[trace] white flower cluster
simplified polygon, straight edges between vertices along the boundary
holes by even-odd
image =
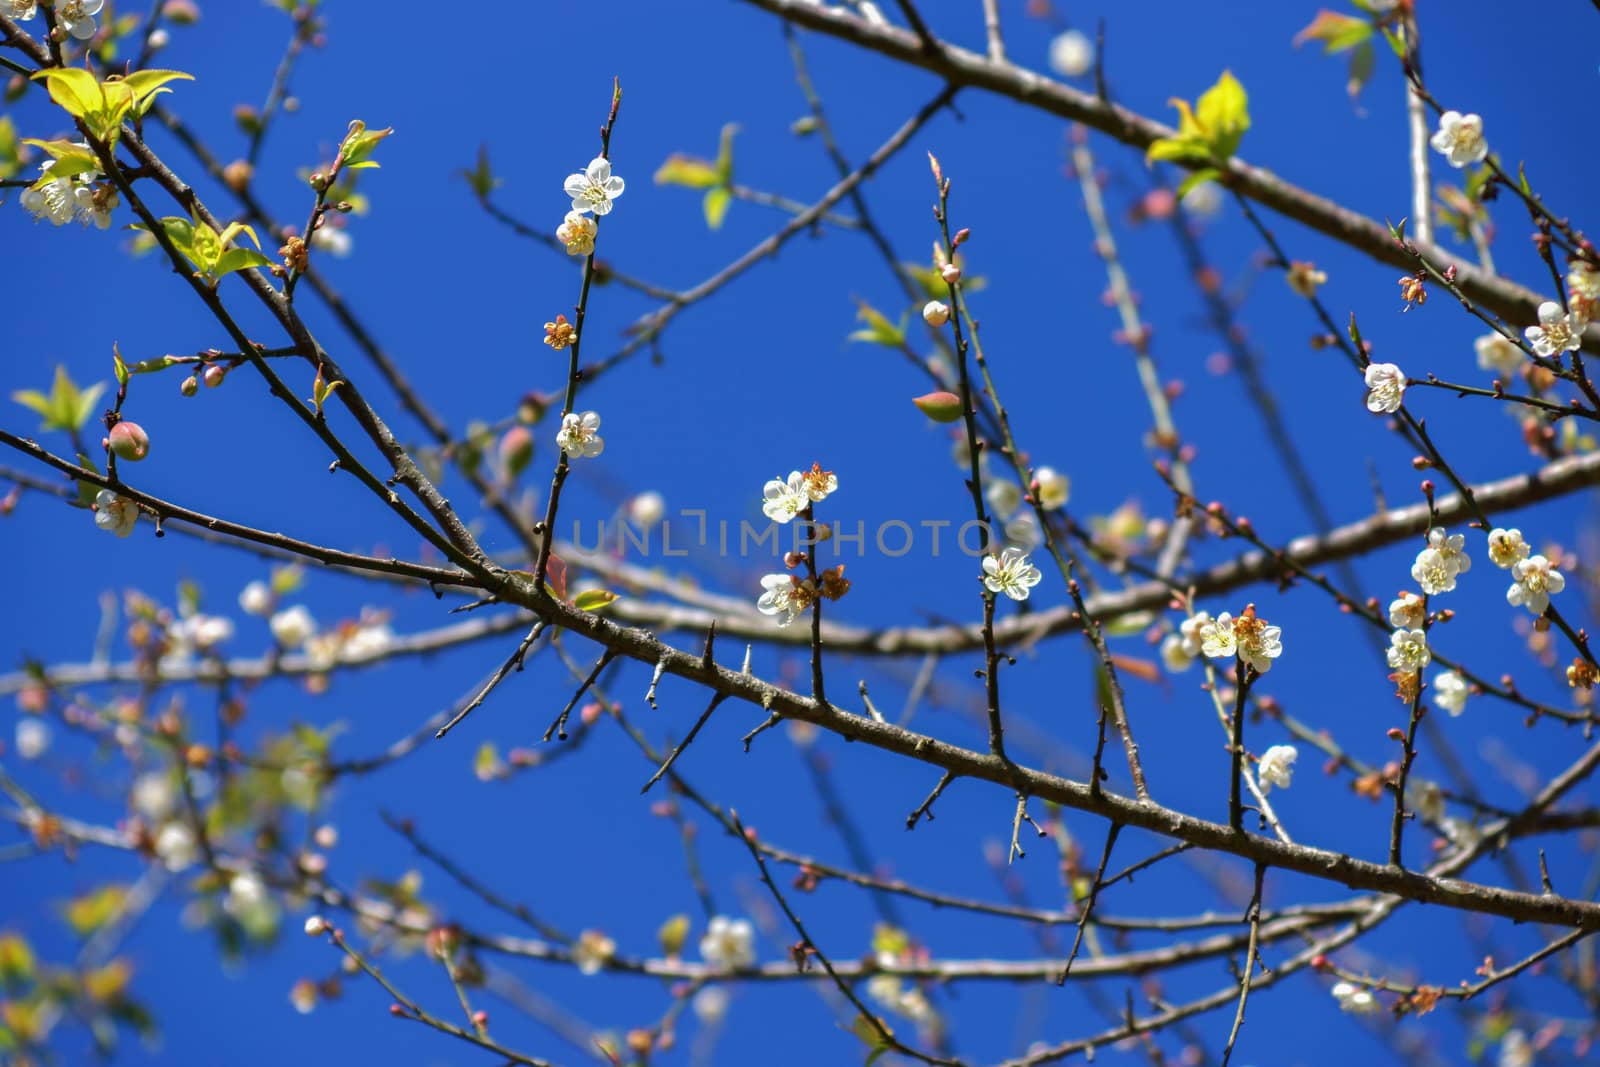
[[[1213,619],[1208,612],[1198,611],[1180,624],[1178,631],[1167,635],[1161,646],[1160,652],[1165,664],[1170,671],[1179,672],[1187,670],[1202,653],[1201,629],[1212,623]]]
[[[1410,573],[1425,594],[1432,596],[1454,590],[1458,576],[1470,570],[1471,558],[1464,552],[1464,535],[1448,535],[1444,528],[1436,527],[1428,531],[1428,545],[1418,553]]]
[[[1280,627],[1269,625],[1255,614],[1253,607],[1248,607],[1238,619],[1225,612],[1199,626],[1200,650],[1209,658],[1232,658],[1236,656],[1259,673],[1265,674],[1282,652]]]
[[[773,478],[764,484],[762,507],[764,514],[775,523],[787,524],[838,489],[838,476],[814,463],[808,471],[794,470],[784,479]],[[774,573],[761,577],[763,592],[756,603],[760,613],[777,616],[779,627],[788,627],[799,614],[808,609],[823,595],[836,600],[848,584],[828,584],[831,571],[822,576],[824,580],[821,590],[812,579],[788,573]]]
[[[47,219],[56,227],[75,220],[85,225],[93,224],[99,229],[108,229],[111,223],[111,213],[119,201],[115,188],[103,181],[103,175],[96,170],[49,180],[38,186],[25,189],[19,197],[19,204],[38,220]],[[41,164],[40,177],[47,177],[56,161],[50,158]],[[87,151],[87,145],[81,142],[78,146]]]
[[[709,965],[720,970],[739,970],[751,967],[756,959],[753,943],[754,933],[752,924],[746,919],[730,919],[719,914],[711,919],[707,931],[699,943],[699,949],[702,956]]]
[[[55,0],[54,7],[55,17],[60,28],[77,40],[86,40],[94,36],[97,30],[95,18],[104,6],[104,0]],[[26,21],[36,17],[38,6],[37,0],[0,0],[0,12],[15,20]]]

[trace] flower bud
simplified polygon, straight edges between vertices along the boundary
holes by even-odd
[[[147,434],[138,424],[128,421],[120,421],[110,429],[108,440],[108,448],[119,458],[126,461],[138,461],[147,457],[150,446]]]
[[[208,365],[203,373],[204,382],[208,388],[215,388],[220,386],[225,379],[227,372],[226,368],[219,364]]]
[[[309,936],[316,937],[321,935],[328,929],[328,925],[325,919],[319,915],[313,915],[305,921],[304,928],[305,933]]]
[[[913,404],[934,422],[951,423],[961,420],[964,412],[960,397],[952,393],[944,391],[936,391],[912,399]]]
[[[961,280],[962,274],[961,268],[952,263],[944,266],[940,272],[941,278],[949,285],[955,285]]]
[[[941,327],[948,322],[950,315],[950,307],[944,303],[936,300],[927,303],[923,309],[922,316],[929,325],[936,327]]]
[[[190,375],[181,382],[180,387],[180,393],[185,397],[192,397],[197,394],[199,386],[199,379],[194,375]]]
[[[527,466],[533,456],[534,442],[531,431],[525,426],[519,424],[508,430],[502,437],[499,443],[499,456],[502,467],[508,480],[514,480]]]

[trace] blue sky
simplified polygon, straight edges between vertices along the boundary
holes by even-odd
[[[713,155],[722,125],[736,122],[738,182],[810,203],[837,179],[819,144],[789,130],[805,110],[777,22],[745,4],[622,2],[594,18],[536,3],[459,18],[352,0],[327,5],[327,46],[307,53],[291,79],[298,108],[275,125],[257,169],[256,192],[280,218],[303,219],[310,200],[296,172],[324,161],[353,117],[396,130],[360,183],[372,210],[351,220],[352,256],[323,264],[328,277],[451,426],[508,417],[527,391],[556,391],[566,363],[540,344],[543,323],[576,299],[574,262],[517,237],[481,213],[458,173],[487,144],[506,211],[550,231],[567,208],[560,183],[594,154],[614,75],[625,92],[611,156],[629,187],[602,227],[601,255],[619,269],[676,289],[699,283],[782,224],[780,212],[741,202],[709,233],[695,193],[649,180],[671,152]],[[828,511],[848,524],[966,517],[969,504],[945,434],[907,403],[926,386],[894,352],[847,342],[859,298],[898,316],[903,300],[882,262],[860,235],[824,228],[677,317],[658,347],[585,389],[580,406],[602,412],[607,452],[575,470],[561,514],[593,521],[644,489],[733,523],[758,520],[761,483],[818,460],[841,479]],[[903,260],[924,261],[935,237],[926,151],[953,180],[952,223],[972,229],[967,268],[990,283],[973,300],[998,386],[1024,449],[1072,476],[1074,516],[1106,515],[1135,498],[1153,515],[1171,506],[1144,445],[1150,421],[1116,323],[1057,119],[968,91],[867,187],[872,210]],[[654,930],[672,913],[700,914],[677,831],[637,794],[652,766],[608,723],[573,757],[504,782],[478,782],[472,761],[481,743],[533,747],[572,687],[547,650],[448,739],[336,792],[331,876],[345,885],[421,869],[427,899],[467,924],[508,929],[382,825],[380,810],[408,817],[485,882],[567,929],[604,928],[629,955],[654,952]],[[1169,96],[1196,97],[1226,67],[1250,90],[1253,123],[1240,155],[1372,217],[1409,212],[1401,82],[1385,64],[1353,108],[1339,61],[1290,44],[1316,6],[1242,2],[1214,10],[1154,1],[1105,11],[1111,81],[1121,103],[1167,120]],[[389,998],[365,981],[307,1016],[289,1006],[289,985],[334,968],[333,950],[297,933],[224,968],[209,936],[185,928],[186,883],[180,878],[127,939],[140,993],[164,1026],[160,1049],[123,1048],[128,1063],[484,1062],[485,1056],[383,1014]],[[416,538],[328,465],[328,454],[246,374],[184,400],[173,374],[137,380],[128,409],[155,441],[136,485],[199,510],[356,551],[417,555]],[[226,345],[226,338],[164,265],[125,254],[129,234],[35,225],[13,201],[0,208],[0,243],[17,253],[0,388],[42,388],[58,363],[83,382],[109,378],[112,342],[131,360]],[[1222,499],[1277,542],[1309,529],[1236,377],[1207,369],[1218,347],[1167,226],[1126,222],[1151,180],[1137,152],[1092,139],[1162,377],[1184,383],[1175,411],[1203,499]],[[1560,102],[1592,98],[1596,71],[1579,48],[1553,62],[1519,62],[1594,29],[1592,6],[1570,0],[1531,18],[1491,2],[1422,11],[1428,84],[1444,104],[1482,114],[1489,143],[1563,213],[1581,208],[1592,157]],[[1408,450],[1363,409],[1360,378],[1335,353],[1310,349],[1311,311],[1260,265],[1260,242],[1234,209],[1204,223],[1205,252],[1241,298],[1240,316],[1335,521],[1420,498]],[[3,626],[11,660],[82,661],[92,651],[102,591],[135,588],[171,604],[179,581],[198,582],[206,611],[235,614],[238,590],[268,569],[249,555],[171,537],[112,540],[82,514],[29,494],[0,530],[14,609]],[[816,743],[875,862],[899,878],[970,896],[1005,895],[984,851],[1010,834],[1011,797],[964,782],[909,836],[903,818],[935,782],[930,769],[827,737]],[[1203,606],[1236,611],[1249,599],[1284,632],[1285,653],[1263,684],[1291,712],[1378,764],[1403,713],[1363,632],[1314,590],[1261,588]],[[340,677],[318,698],[282,681],[250,692],[244,741],[302,722],[343,725],[337,756],[377,752],[453,701],[508,654],[512,638]],[[777,730],[740,752],[759,710],[726,705],[679,765],[687,779],[780,845],[850,865],[806,772],[806,750]],[[1396,273],[1285,221],[1272,222],[1289,252],[1330,274],[1323,294],[1338,319],[1356,312],[1378,359],[1478,382],[1471,344],[1482,328],[1442,297],[1402,315]],[[196,75],[165,99],[228,160],[243,149],[232,108],[262,100],[290,26],[267,5],[214,3],[196,27],[174,31],[163,63]],[[1225,815],[1226,758],[1198,673],[1129,688],[1157,799],[1215,819]],[[1078,776],[1095,737],[1090,660],[1071,638],[1028,650],[1005,676],[1007,710],[1030,762]],[[806,54],[846,155],[859,162],[939,88],[930,77],[808,33]],[[816,992],[792,983],[738,990],[710,1062],[847,1063],[860,1049]],[[972,560],[920,544],[906,557],[846,557],[853,589],[834,617],[869,626],[976,617]],[[956,1054],[985,1063],[1100,1026],[1078,992],[977,982],[936,1000],[953,1022]],[[1240,1061],[1322,1064],[1391,1054],[1379,1035],[1336,1015],[1324,981],[1304,973],[1252,1001]],[[1508,806],[1573,757],[1580,740],[1552,723],[1525,731],[1517,709],[1483,699],[1441,725],[1485,797]],[[1537,933],[1411,908],[1346,961],[1452,986],[1482,959],[1525,954]],[[77,949],[51,902],[139,873],[133,858],[91,850],[9,866],[0,885],[4,921],[57,959]],[[1527,693],[1564,704],[1565,686],[1529,660],[1482,551],[1452,603],[1451,649],[1492,678],[1511,670]],[[1390,808],[1357,799],[1307,751],[1278,808],[1299,839],[1381,860]],[[52,807],[108,824],[122,813],[127,764],[62,729],[42,762],[5,767]],[[1441,447],[1470,482],[1534,469],[1514,420],[1483,402],[1439,395],[1418,403]],[[507,961],[518,978],[596,1030],[649,1024],[671,998],[653,981]],[[327,623],[381,606],[403,634],[448,622],[433,598],[313,571],[296,599]],[[939,957],[1053,956],[1021,925],[900,905],[907,924]],[[1137,915],[1239,905],[1217,885],[1249,878],[1242,864],[1203,860],[1119,889],[1116,910]],[[844,959],[866,952],[876,915],[868,898],[831,884],[795,901],[825,950]],[[745,850],[696,816],[708,884],[720,912],[773,915]],[[945,661],[912,726],[969,746],[984,744],[967,657]],[[649,670],[626,667],[612,691],[656,743],[682,736],[703,703],[688,685],[664,682],[657,711],[642,700]],[[592,295],[584,358],[605,356],[652,301],[613,284]],[[423,439],[323,308],[307,318],[406,441]],[[1530,538],[1584,551],[1590,504],[1577,498],[1515,515]],[[899,708],[918,664],[838,663],[829,673],[836,700],[865,677],[881,706]],[[1501,201],[1496,259],[1504,274],[1549,288],[1517,207]],[[753,599],[773,561],[696,554],[687,565],[716,591]],[[586,1057],[489,997],[496,1037],[564,1064]],[[1039,907],[1061,903],[1053,849],[1042,841],[1006,876]],[[1475,1012],[1442,1010],[1415,1028],[1445,1063],[1463,1058]],[[1012,58],[1040,70],[1053,28],[1002,2]],[[1366,591],[1386,600],[1405,585],[1413,544],[1360,560]],[[454,998],[439,969],[412,959],[393,968],[404,989],[449,1016]],[[942,36],[981,46],[977,2],[923,6]],[[62,117],[36,93],[6,108],[26,137],[60,135]],[[1173,975],[1165,996],[1197,995],[1230,980],[1218,962]],[[221,213],[229,202],[169,138],[150,139]],[[1336,899],[1339,888],[1273,875],[1269,900]],[[804,685],[804,659],[757,648],[754,669]],[[1588,863],[1564,844],[1550,854],[1555,884],[1574,892]],[[263,621],[241,617],[229,651],[254,656],[270,646]],[[545,486],[555,427],[544,421],[524,487]],[[278,339],[232,281],[222,287],[259,340]],[[1065,826],[1094,862],[1103,825],[1069,814]],[[1214,1012],[1193,1025],[1215,1056],[1229,1020]],[[780,924],[760,935],[762,958],[778,958],[793,938]],[[488,516],[484,547],[510,551],[516,542]],[[1562,609],[1581,625],[1591,614],[1575,583]],[[12,405],[0,426],[32,434],[34,416]],[[1120,858],[1153,851],[1156,839],[1130,834]],[[1092,26],[1100,11],[1059,3],[1063,15]],[[1424,747],[1416,773],[1439,777],[1438,754]],[[62,1039],[66,1063],[85,1054],[81,1032]],[[1582,1016],[1555,990],[1542,1010]],[[1062,593],[1048,574],[1038,599],[1053,607]],[[1286,740],[1265,723],[1252,748]],[[209,696],[186,697],[205,726]],[[1137,635],[1118,649],[1153,658]],[[1304,1044],[1302,1018],[1327,1036]],[[1201,563],[1230,549],[1208,541]]]

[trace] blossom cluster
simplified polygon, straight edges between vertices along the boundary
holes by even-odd
[[[787,627],[801,614],[823,599],[838,601],[848,592],[851,583],[843,577],[843,564],[817,574],[804,577],[787,572],[764,575],[761,580],[763,591],[756,604],[760,613],[776,616],[779,627]],[[763,487],[762,510],[770,520],[785,525],[801,515],[810,520],[814,505],[824,500],[838,488],[838,476],[814,463],[808,471],[794,470],[784,479],[770,479]],[[795,551],[785,558],[790,568],[801,566],[808,557]],[[815,527],[812,531],[813,540],[819,537]]]
[[[90,171],[46,181],[56,161],[50,158],[40,165],[41,185],[25,189],[19,197],[19,203],[34,216],[35,220],[47,219],[56,227],[75,220],[85,225],[92,224],[99,229],[108,229],[111,223],[111,212],[120,203],[116,189],[97,171]],[[87,150],[87,144],[79,143],[77,147]]]
[[[53,8],[56,21],[61,30],[78,40],[89,40],[97,31],[96,17],[104,6],[104,0],[55,0]],[[38,0],[0,0],[0,12],[17,21],[27,21],[36,17],[38,10]]]

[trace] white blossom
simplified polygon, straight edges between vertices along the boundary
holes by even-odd
[[[604,451],[604,440],[597,432],[602,420],[594,410],[581,413],[569,413],[565,415],[556,439],[559,448],[569,456],[575,458],[591,458],[599,456]]]
[[[1509,379],[1522,366],[1524,355],[1521,349],[1510,340],[1498,333],[1491,333],[1479,337],[1474,343],[1478,366],[1482,369],[1502,378]]]
[[[831,471],[825,471],[820,468],[820,464],[813,464],[811,469],[802,473],[802,486],[809,500],[814,503],[822,501],[839,487],[837,476]]]
[[[1511,569],[1514,582],[1507,592],[1507,602],[1513,606],[1524,606],[1534,615],[1542,615],[1549,605],[1549,596],[1563,591],[1565,583],[1564,576],[1553,567],[1549,559],[1543,555],[1535,555],[1514,564]]]
[[[1524,331],[1525,339],[1537,354],[1544,357],[1553,357],[1564,351],[1575,351],[1580,349],[1585,322],[1567,313],[1558,302],[1546,301],[1540,305],[1538,311],[1539,325],[1527,327]]]
[[[1025,553],[1030,552],[1042,545],[1044,540],[1036,515],[1030,510],[1021,512],[1005,523],[1002,531],[1007,545]]]
[[[733,920],[721,915],[711,918],[707,932],[700,941],[699,950],[706,962],[717,969],[735,970],[750,967],[755,961],[753,942],[754,932],[751,922],[745,919]]]
[[[1185,640],[1181,634],[1174,632],[1166,635],[1162,640],[1159,651],[1163,663],[1169,672],[1176,673],[1186,671],[1193,665],[1194,657],[1185,647]]]
[[[97,29],[95,17],[102,9],[105,0],[56,0],[55,9],[56,17],[61,28],[79,40],[86,40],[94,35]]]
[[[310,246],[340,259],[347,258],[353,249],[353,238],[346,227],[325,224],[318,227],[313,233],[310,240]]]
[[[787,573],[765,575],[761,580],[764,591],[757,603],[758,610],[764,614],[780,616],[777,623],[781,627],[786,627],[815,600],[815,593],[809,580],[800,579]]]
[[[663,495],[653,490],[643,492],[630,499],[627,506],[628,518],[640,529],[649,530],[661,521],[666,511],[666,504]]]
[[[15,747],[17,755],[24,760],[30,761],[40,758],[49,748],[52,738],[52,731],[48,723],[37,718],[29,717],[18,720],[15,730]]]
[[[212,616],[195,613],[179,620],[170,627],[169,634],[180,645],[206,651],[230,639],[234,632],[234,623],[224,616]]]
[[[1411,575],[1426,594],[1435,595],[1454,590],[1458,576],[1470,569],[1471,560],[1464,550],[1464,534],[1448,535],[1444,529],[1436,527],[1428,532],[1428,547],[1420,551],[1413,564]]]
[[[1065,77],[1080,77],[1091,69],[1094,57],[1094,48],[1087,36],[1077,30],[1068,30],[1052,39],[1049,46],[1049,64],[1052,70]]]
[[[1421,597],[1409,592],[1404,592],[1388,605],[1388,617],[1391,625],[1397,628],[1411,629],[1422,626],[1425,615],[1425,603]]]
[[[1451,110],[1441,114],[1439,128],[1430,141],[1432,148],[1446,156],[1452,167],[1460,168],[1483,161],[1489,150],[1483,135],[1482,119],[1476,114],[1464,114]]]
[[[177,821],[166,823],[157,834],[154,843],[154,851],[169,871],[179,872],[193,865],[198,857],[194,835],[187,824]]]
[[[1453,716],[1459,716],[1462,712],[1469,693],[1469,686],[1460,674],[1454,671],[1444,671],[1434,677],[1431,687],[1433,703]]]
[[[1179,624],[1183,650],[1191,657],[1196,657],[1202,654],[1203,628],[1214,621],[1211,615],[1204,611],[1198,611]]]
[[[174,811],[176,803],[176,790],[170,776],[162,772],[148,772],[135,779],[130,790],[130,803],[133,809],[151,823],[160,822]]]
[[[557,240],[562,243],[569,255],[591,255],[594,251],[597,225],[593,218],[579,211],[575,210],[567,213],[562,224],[557,229],[555,235]]]
[[[1223,200],[1219,184],[1214,182],[1207,182],[1190,190],[1183,198],[1182,205],[1186,212],[1196,218],[1211,218],[1220,212]]]
[[[1040,467],[1034,473],[1037,499],[1040,506],[1046,510],[1053,510],[1064,506],[1068,501],[1070,493],[1070,482],[1069,478],[1050,467]]]
[[[1522,1029],[1513,1029],[1506,1032],[1500,1043],[1500,1048],[1497,1060],[1497,1067],[1532,1067],[1535,1060],[1535,1049]]]
[[[1272,787],[1290,788],[1293,766],[1298,756],[1297,749],[1291,745],[1275,745],[1270,747],[1261,755],[1258,765],[1258,775],[1263,795],[1270,793]]]
[[[793,470],[786,480],[773,479],[766,482],[763,488],[763,512],[772,521],[782,524],[792,520],[810,505],[811,499],[806,490],[804,473]]]
[[[0,14],[4,14],[16,21],[27,21],[37,16],[37,0],[0,0]]]
[[[599,930],[583,930],[573,950],[573,960],[581,974],[590,975],[598,973],[615,954],[616,948],[615,941]]]
[[[943,302],[936,300],[927,302],[922,310],[922,316],[929,325],[935,327],[942,327],[950,320],[951,308]]]
[[[1406,385],[1405,375],[1397,365],[1390,363],[1372,363],[1365,369],[1364,380],[1369,390],[1366,399],[1366,406],[1372,413],[1393,413],[1401,406]]]
[[[256,579],[247,584],[238,597],[240,608],[248,614],[262,616],[270,612],[274,602],[274,595],[268,583]]]
[[[1530,549],[1519,529],[1509,529],[1496,528],[1488,535],[1488,553],[1492,563],[1501,569],[1509,569],[1521,560],[1528,558]]]
[[[269,629],[279,646],[288,649],[295,648],[303,644],[316,633],[317,626],[309,612],[303,605],[296,605],[272,615],[269,621]]]
[[[385,654],[392,648],[395,638],[390,626],[383,623],[374,623],[358,627],[346,638],[340,651],[340,658],[346,662],[360,662],[376,658]]]
[[[1259,673],[1266,673],[1282,651],[1279,627],[1268,625],[1249,611],[1238,619],[1226,612],[1200,626],[1201,651],[1209,658],[1229,658],[1237,655]]]
[[[314,937],[320,936],[329,929],[329,924],[323,916],[314,914],[306,919],[303,928],[306,935]]]
[[[1379,1010],[1380,1004],[1370,991],[1341,980],[1331,988],[1332,995],[1338,1000],[1342,1010],[1348,1013],[1361,1014],[1371,1014]]]
[[[572,200],[572,211],[581,214],[607,215],[612,209],[614,200],[624,192],[624,180],[612,174],[609,160],[597,157],[593,159],[584,171],[570,175],[564,183],[564,191]]]
[[[1001,593],[1014,600],[1021,601],[1028,599],[1032,587],[1038,584],[1042,577],[1038,568],[1032,565],[1027,554],[1015,548],[1007,547],[997,556],[990,554],[983,557],[984,584],[990,592]]]
[[[1395,671],[1405,673],[1415,673],[1426,667],[1431,660],[1431,652],[1426,643],[1426,632],[1420,629],[1396,629],[1391,636],[1390,648],[1386,652],[1388,665]]]
[[[1002,522],[1008,521],[1021,505],[1023,496],[1022,489],[1013,482],[999,479],[990,482],[986,488],[985,494],[988,504]]]
[[[1600,271],[1584,260],[1574,260],[1569,265],[1567,280],[1569,299],[1572,314],[1583,319],[1585,323],[1596,317],[1596,312],[1600,307]]]
[[[131,534],[138,521],[139,510],[135,502],[108,489],[101,489],[97,494],[95,500],[95,523],[97,527],[112,532],[119,537],[126,537]]]
[[[717,1025],[724,1019],[731,999],[725,987],[712,985],[701,988],[691,1000],[691,1008],[701,1023],[708,1026]]]

